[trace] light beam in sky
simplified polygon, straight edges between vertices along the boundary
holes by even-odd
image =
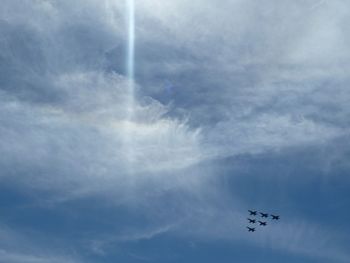
[[[128,77],[130,80],[134,79],[134,63],[135,43],[135,11],[134,0],[127,0],[128,16],[128,40],[127,69],[127,73]]]
[[[132,114],[134,106],[134,70],[135,64],[134,66],[135,54],[135,7],[134,0],[127,0],[127,19],[128,29],[127,62],[127,75],[128,79],[129,99],[128,107],[129,115],[129,121],[132,117]]]
[[[135,157],[134,152],[134,148],[132,132],[133,121],[134,117],[135,103],[135,89],[134,70],[135,62],[134,64],[135,56],[135,9],[134,0],[126,0],[126,6],[127,37],[127,50],[126,71],[128,80],[127,85],[127,94],[126,109],[127,113],[124,126],[124,150],[128,168],[129,172],[133,173],[132,172],[132,168],[134,161]]]

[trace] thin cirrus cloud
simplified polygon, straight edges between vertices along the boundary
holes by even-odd
[[[0,28],[3,36],[0,41],[1,75],[0,107],[1,135],[0,145],[2,180],[10,180],[30,191],[40,189],[54,205],[104,194],[110,204],[130,207],[155,221],[137,231],[115,231],[118,236],[96,241],[105,244],[152,238],[168,233],[178,236],[238,240],[244,236],[236,219],[243,218],[243,204],[237,195],[232,202],[216,175],[220,169],[214,161],[243,155],[266,154],[295,148],[327,144],[348,135],[349,95],[348,88],[348,41],[345,21],[348,14],[343,1],[300,1],[290,2],[272,1],[264,5],[251,1],[222,1],[223,8],[212,1],[139,1],[136,10],[136,76],[135,119],[128,119],[128,82],[123,74],[125,65],[125,22],[123,1],[92,1],[4,1],[1,13]],[[311,236],[307,241],[307,250],[296,243],[292,247],[285,243],[300,226],[290,221],[286,227],[292,229],[286,236],[280,236],[279,231],[271,232],[271,242],[280,244],[279,249],[322,257],[317,251],[327,246],[318,242],[319,234],[333,236],[316,229],[312,235],[303,227],[300,236]],[[2,256],[15,262],[22,256],[2,251]],[[330,259],[339,252],[336,246],[329,248]],[[263,246],[268,242],[264,239],[255,244]],[[171,86],[171,91],[165,92],[164,84]]]
[[[15,31],[8,31],[2,45],[9,48],[13,42],[19,43],[11,49],[12,55],[3,52],[12,67],[19,71],[20,75],[5,75],[11,67],[5,68],[3,74],[4,85],[2,95],[2,120],[8,124],[3,129],[2,150],[7,158],[4,165],[13,165],[17,160],[49,175],[62,172],[62,176],[53,176],[52,180],[42,175],[37,180],[54,185],[58,182],[54,178],[60,177],[63,182],[80,180],[78,175],[66,177],[67,168],[75,170],[75,174],[92,174],[96,177],[117,177],[128,171],[124,151],[133,151],[136,159],[133,168],[133,173],[171,170],[192,165],[201,159],[199,149],[199,131],[189,129],[184,121],[162,117],[169,109],[151,98],[143,97],[136,105],[136,116],[137,120],[128,125],[125,101],[129,95],[126,81],[116,73],[104,73],[95,68],[91,68],[83,59],[89,55],[96,56],[89,51],[101,48],[108,50],[107,43],[104,48],[102,43],[110,41],[114,36],[102,35],[101,41],[79,51],[75,54],[71,53],[81,40],[79,37],[90,37],[89,26],[95,25],[95,21],[84,20],[84,13],[64,14],[65,3],[57,4],[46,0],[29,7],[31,11],[40,14],[35,18],[40,22],[27,25],[27,30],[22,37],[29,37],[29,41],[18,42],[12,16],[3,23],[3,28],[10,28]],[[65,16],[79,16],[86,24],[77,29],[66,24]],[[56,18],[49,24],[38,24],[50,14]],[[50,43],[53,35],[63,33],[57,43]],[[126,145],[125,139],[126,135],[133,138],[132,144]],[[46,163],[57,171],[46,172]],[[32,56],[32,50],[41,55],[35,58],[26,56]],[[86,6],[94,7],[96,3],[92,1]],[[108,19],[99,22],[108,25]],[[29,50],[28,54],[23,54],[22,50]],[[16,6],[8,3],[7,8]],[[64,65],[59,58],[67,61]],[[100,17],[96,13],[92,18]],[[16,67],[22,63],[20,69]],[[53,48],[48,44],[54,44]],[[86,167],[85,162],[89,163]]]

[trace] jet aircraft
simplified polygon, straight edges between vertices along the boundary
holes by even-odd
[[[266,226],[267,222],[258,221],[261,227],[262,226]]]
[[[255,215],[253,216],[257,215],[257,211],[248,210],[250,214],[251,215]]]
[[[254,219],[246,218],[249,220],[249,223],[254,223],[252,224],[256,223],[256,220]]]
[[[269,214],[260,212],[261,217],[265,218],[263,217],[267,218],[269,216],[267,215]]]
[[[248,232],[255,232],[255,228],[246,227],[248,228]]]
[[[279,216],[277,215],[278,216],[274,215],[271,215],[272,219],[275,220],[279,220]]]

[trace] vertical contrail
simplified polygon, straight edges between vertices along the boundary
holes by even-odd
[[[134,63],[135,43],[135,11],[134,0],[127,0],[128,24],[128,41],[127,62],[127,74],[130,80],[134,79]]]
[[[135,104],[134,100],[135,94],[135,79],[134,72],[135,62],[134,64],[135,56],[135,9],[134,0],[126,0],[126,5],[127,39],[127,48],[126,71],[128,80],[127,83],[127,91],[126,112],[126,116],[124,128],[124,146],[125,154],[127,162],[127,169],[129,173],[133,173],[133,164],[135,160],[134,148],[133,139],[133,124]]]
[[[129,117],[128,115],[129,120],[132,118],[134,105],[134,72],[135,64],[134,66],[135,56],[135,9],[134,0],[127,0],[127,14],[128,34],[127,57],[127,70],[128,84],[129,94],[128,111]]]

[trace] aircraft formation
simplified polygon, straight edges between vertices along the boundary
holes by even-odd
[[[280,217],[279,215],[275,215],[262,212],[260,212],[252,210],[248,210],[249,214],[249,216],[247,219],[250,226],[247,226],[248,232],[255,232],[256,230],[255,224],[258,226],[263,226],[263,227],[267,226],[267,221],[265,220],[270,218],[272,221],[276,221],[280,219]],[[264,219],[265,218],[267,219]],[[253,227],[250,227],[251,226]]]

